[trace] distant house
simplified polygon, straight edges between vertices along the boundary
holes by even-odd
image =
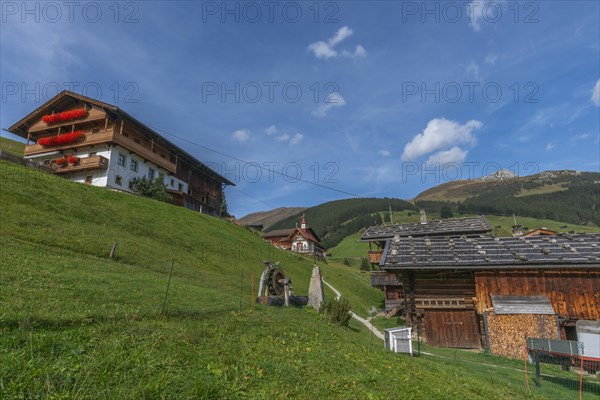
[[[544,227],[542,227],[537,229],[529,231],[523,234],[523,236],[527,236],[546,235],[556,235],[558,232],[551,230],[548,229]]]
[[[9,132],[27,139],[23,158],[45,165],[58,174],[73,181],[95,186],[100,186],[128,192],[133,192],[136,179],[146,178],[152,180],[161,179],[174,204],[212,215],[220,215],[224,187],[234,184],[182,149],[177,146],[155,131],[116,106],[68,91],[62,91],[10,127]]]
[[[488,234],[492,229],[487,219],[483,216],[444,219],[427,221],[426,214],[422,210],[420,222],[383,226],[374,226],[367,228],[361,237],[361,241],[368,242],[371,249],[368,253],[370,261],[373,265],[381,268],[385,247],[389,240],[395,237],[405,238],[426,236],[433,237],[445,236],[449,237],[470,236],[478,236]],[[389,311],[404,304],[402,283],[396,274],[390,272],[383,271],[371,273],[371,285],[385,291],[385,309]]]
[[[493,353],[515,358],[522,357],[526,337],[558,338],[578,340],[577,324],[581,321],[593,321],[600,318],[600,234],[560,234],[496,238],[481,236],[396,236],[387,240],[380,267],[386,273],[395,275],[402,288],[401,297],[404,307],[407,323],[419,330],[427,342],[434,346],[468,348],[486,347]]]
[[[285,229],[275,230],[262,235],[262,238],[269,241],[273,246],[284,249],[297,253],[305,254],[322,253],[323,249],[320,245],[320,240],[316,233],[308,226],[304,215],[302,215],[300,227]]]

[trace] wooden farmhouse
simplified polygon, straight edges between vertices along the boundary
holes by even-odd
[[[174,204],[212,215],[219,215],[225,186],[234,184],[211,169],[193,156],[172,143],[116,106],[102,102],[68,91],[63,91],[10,127],[9,131],[28,140],[23,154],[26,158],[52,168],[56,173],[77,182],[132,192],[135,178],[161,179],[171,195]]]
[[[561,234],[495,238],[483,235],[475,236],[460,235],[396,236],[387,240],[380,265],[382,270],[395,276],[402,288],[401,299],[404,305],[407,323],[420,329],[425,340],[434,346],[466,348],[487,348],[493,353],[515,358],[522,358],[526,337],[577,340],[577,322],[600,320],[600,234]]]
[[[492,228],[484,216],[446,219],[427,221],[425,213],[421,212],[421,222],[382,226],[374,226],[367,228],[361,237],[361,241],[368,242],[371,249],[368,253],[369,260],[373,266],[380,267],[384,253],[384,249],[389,240],[395,237],[405,238],[426,236],[430,237],[447,236],[451,237],[470,236],[478,236],[491,232]],[[383,271],[371,273],[371,285],[385,291],[385,307],[386,311],[403,308],[404,303],[402,282],[396,273]]]
[[[263,235],[262,238],[269,241],[273,246],[291,251],[296,253],[307,254],[322,254],[323,250],[320,244],[320,240],[316,233],[308,226],[304,215],[302,215],[300,227],[285,229],[274,230]]]

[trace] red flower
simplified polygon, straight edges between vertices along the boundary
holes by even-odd
[[[62,166],[64,165],[66,161],[65,158],[61,158],[54,160],[55,162],[58,166]]]
[[[55,114],[45,115],[41,119],[47,124],[55,124],[61,122],[73,120],[82,118],[86,116],[88,112],[86,109],[76,109]]]
[[[79,130],[71,133],[63,134],[56,136],[52,136],[46,137],[39,139],[37,143],[45,147],[65,145],[68,144],[75,143],[84,139],[85,135],[83,130]]]
[[[72,155],[71,155],[67,157],[67,161],[69,164],[73,164],[73,165],[77,163],[80,159],[79,157]]]

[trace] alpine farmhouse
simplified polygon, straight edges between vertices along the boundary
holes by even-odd
[[[224,187],[234,184],[118,107],[68,91],[63,91],[10,127],[8,131],[27,140],[24,152],[25,158],[52,168],[54,172],[76,182],[128,192],[134,192],[134,179],[162,179],[174,204],[193,210],[216,216],[220,215]]]

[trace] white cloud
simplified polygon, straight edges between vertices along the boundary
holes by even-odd
[[[326,59],[337,57],[339,55],[349,58],[366,57],[366,51],[364,47],[360,45],[357,45],[354,52],[343,50],[340,55],[337,50],[336,52],[335,47],[353,34],[353,32],[348,26],[344,26],[335,33],[333,37],[329,38],[327,42],[323,41],[318,41],[313,43],[308,46],[308,50],[312,51],[317,58]]]
[[[593,101],[596,106],[600,107],[600,79],[597,81],[592,92],[591,100]]]
[[[547,142],[546,148],[545,146],[546,151],[550,151],[550,150],[554,149],[555,145],[554,143],[550,142],[548,144]]]
[[[469,16],[469,23],[472,29],[477,32],[481,30],[480,22],[484,15],[484,9],[487,3],[491,2],[488,0],[474,0],[470,2],[472,3],[467,4],[467,12]],[[489,16],[490,18],[494,18],[493,11],[489,11],[490,15]]]
[[[343,50],[341,55],[344,57],[351,58],[365,58],[366,56],[366,51],[363,46],[359,45],[357,45],[355,50],[354,53],[349,52],[345,50],[344,51]]]
[[[498,55],[490,53],[491,54],[486,55],[484,62],[489,65],[494,65],[496,62],[498,58]]]
[[[325,117],[330,110],[335,107],[340,107],[345,106],[346,102],[342,95],[336,92],[334,92],[326,97],[325,101],[319,105],[317,109],[312,112],[312,115],[316,117]]]
[[[478,64],[474,62],[471,62],[467,67],[466,69],[467,73],[472,73],[475,79],[479,81],[481,81],[480,69]]]
[[[445,155],[439,154],[436,158],[455,156],[459,154],[455,148],[459,144],[465,144],[474,145],[476,141],[473,131],[480,129],[483,125],[480,121],[472,120],[462,125],[454,121],[448,120],[444,118],[436,118],[429,121],[424,131],[414,136],[412,140],[405,145],[403,153],[401,157],[402,161],[411,161],[416,159],[421,156],[440,150],[452,150],[452,152]]]
[[[385,149],[382,149],[378,151],[378,155],[382,156],[383,157],[387,157],[391,156],[391,152],[390,151]]]
[[[233,132],[232,136],[234,140],[240,142],[240,143],[245,142],[250,138],[250,131],[247,129],[241,129],[234,132]]]
[[[276,136],[275,135],[275,140],[279,142],[284,142],[290,139],[290,135],[286,133],[283,133],[283,134]]]
[[[457,146],[455,146],[447,150],[440,151],[431,155],[427,160],[425,164],[432,165],[444,165],[452,163],[462,163],[466,158],[468,151],[464,150]]]
[[[266,129],[265,132],[267,135],[271,135],[275,133],[276,133],[277,130],[275,125],[272,125]]]
[[[304,135],[300,133],[296,133],[291,139],[290,141],[290,145],[295,145],[299,144],[302,140],[304,136]]]

